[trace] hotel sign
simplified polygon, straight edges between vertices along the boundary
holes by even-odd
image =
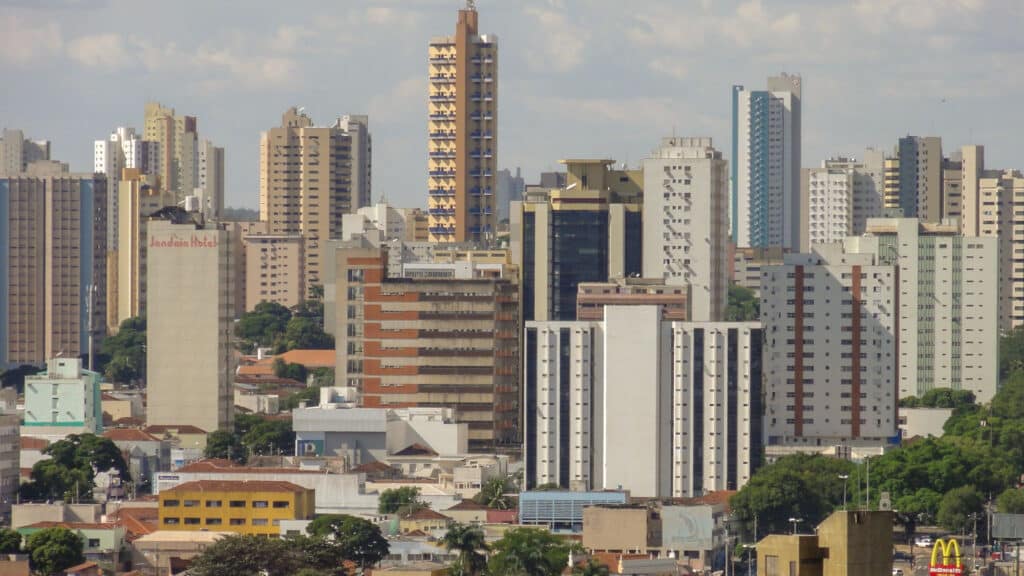
[[[216,234],[193,234],[190,236],[180,236],[177,234],[172,234],[168,237],[164,238],[150,237],[149,248],[216,248],[218,244]]]
[[[932,576],[962,576],[963,570],[960,551],[957,541],[951,537],[947,542],[939,538],[934,544],[929,565],[929,574]]]

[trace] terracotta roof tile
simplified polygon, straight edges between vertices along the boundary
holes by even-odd
[[[488,510],[487,506],[477,503],[472,500],[464,499],[461,502],[451,507],[446,509],[446,511],[453,510]]]
[[[115,523],[94,523],[72,522],[41,521],[23,527],[26,528],[36,528],[41,529],[59,527],[66,528],[72,530],[111,530],[120,526]]]
[[[292,483],[284,481],[244,480],[240,481],[218,480],[198,480],[181,484],[169,489],[161,490],[161,494],[167,494],[192,491],[243,492],[285,492],[300,493],[309,490]]]
[[[160,438],[142,430],[127,428],[114,428],[103,433],[103,437],[107,438],[113,441],[160,441]]]
[[[451,518],[429,508],[422,508],[403,518],[403,520],[411,520],[415,521],[420,520],[451,520]]]
[[[20,446],[21,450],[40,450],[44,449],[49,445],[49,441],[44,439],[24,436],[20,436]]]
[[[155,425],[149,426],[144,429],[145,432],[156,435],[161,435],[165,433],[178,434],[207,434],[207,432],[193,425],[182,424],[184,425]]]
[[[435,456],[439,455],[435,451],[428,447],[418,443],[414,443],[393,454],[393,456]]]

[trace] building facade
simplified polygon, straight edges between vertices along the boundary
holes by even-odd
[[[728,288],[728,164],[713,146],[710,138],[669,138],[663,139],[660,147],[643,162],[644,178],[643,225],[643,276],[650,278],[663,278],[667,285],[690,285],[690,320],[715,321],[724,319]]]
[[[779,247],[797,250],[800,237],[800,222],[799,182],[801,165],[801,115],[802,85],[800,76],[784,74],[767,78],[767,90],[748,90],[738,85],[732,89],[732,172],[731,227],[733,240],[739,247]]]
[[[469,423],[469,450],[493,450],[495,445],[514,443],[519,437],[518,371],[519,312],[517,287],[512,281],[500,278],[387,278],[387,258],[383,249],[363,241],[332,243],[336,248],[326,287],[326,329],[335,335],[337,355],[336,382],[360,389],[365,407],[454,407],[456,421]]]
[[[200,480],[184,483],[159,492],[159,530],[222,531],[251,535],[276,536],[280,534],[280,522],[288,520],[312,520],[315,512],[315,501],[314,490],[283,481],[256,480],[244,481],[210,480]]]
[[[908,218],[915,217],[927,222],[939,222],[943,217],[943,159],[941,141],[939,137],[908,136],[899,139],[896,150],[898,162],[899,186],[899,207],[903,216]]]
[[[29,165],[27,172],[0,178],[0,366],[11,364],[43,364],[47,359],[59,356],[75,357],[89,352],[90,327],[97,347],[105,331],[106,322],[107,230],[107,182],[103,175],[69,173],[55,164],[36,164]]]
[[[802,230],[800,248],[803,252],[809,251],[811,245],[841,241],[849,236],[864,234],[867,219],[883,216],[883,161],[881,152],[868,149],[865,160],[840,157],[823,161],[821,167],[801,170],[801,213],[806,220]]]
[[[252,311],[260,302],[273,302],[289,308],[296,306],[305,299],[304,272],[304,257],[305,243],[301,235],[246,234],[243,238],[245,254],[245,311]]]
[[[166,190],[173,193],[180,202],[187,195],[192,195],[197,183],[198,134],[196,117],[177,115],[174,109],[155,102],[146,102],[143,139],[157,144],[158,150],[156,155],[157,163],[149,168],[160,177],[160,185]]]
[[[664,321],[658,306],[606,306],[604,321],[527,322],[524,353],[524,453],[527,486],[553,484],[574,490],[625,489],[637,497],[683,497],[721,489],[738,489],[747,481],[760,462],[761,329],[758,323],[700,323]]]
[[[611,305],[657,305],[661,307],[663,320],[685,321],[689,319],[689,286],[669,286],[659,279],[639,278],[614,278],[606,282],[580,283],[578,289],[576,319],[584,321],[600,321],[604,319],[604,307]]]
[[[233,419],[233,352],[231,341],[234,314],[235,250],[228,232],[222,229],[202,226],[193,220],[194,215],[172,210],[158,215],[148,222],[147,247],[147,362],[147,424],[152,425],[192,425],[208,432],[231,427]]]
[[[496,191],[496,207],[497,221],[500,222],[508,220],[510,212],[510,203],[513,201],[521,200],[525,191],[525,181],[521,174],[521,170],[517,166],[514,176],[511,170],[507,169],[498,170],[497,174]]]
[[[329,257],[327,241],[341,236],[343,216],[369,203],[371,152],[367,116],[342,116],[331,126],[318,128],[303,110],[293,107],[285,112],[280,126],[261,133],[260,150],[260,220],[268,223],[268,233],[274,235],[301,235],[304,239],[304,290],[323,284],[323,265]]]
[[[496,230],[495,198],[498,146],[498,45],[496,36],[479,34],[478,14],[472,2],[468,2],[466,8],[459,11],[454,35],[432,38],[429,45],[428,86],[428,188],[429,240],[433,242],[491,242]]]
[[[786,254],[783,264],[762,267],[760,320],[766,328],[764,348],[765,445],[815,446],[866,442],[883,444],[895,437],[899,375],[892,369],[897,363],[897,329],[899,282],[895,266],[881,263],[873,254],[848,253],[841,244],[814,245],[810,254]]]
[[[520,270],[523,320],[575,320],[578,285],[582,282],[604,282],[613,277],[639,276],[642,271],[642,210],[643,172],[638,170],[616,170],[611,168],[613,160],[562,160],[568,167],[567,185],[563,188],[528,193],[522,202],[512,202],[510,225],[510,246],[513,262]]]
[[[159,148],[157,144],[143,140],[136,132],[134,128],[121,126],[115,129],[107,139],[94,141],[94,172],[106,175],[109,189],[107,208],[108,218],[108,249],[113,251],[118,249],[119,214],[118,203],[120,199],[117,193],[124,169],[133,169],[142,174],[149,174],[158,161]]]
[[[54,358],[47,361],[47,372],[25,377],[25,402],[24,423],[27,435],[60,439],[69,434],[100,434],[102,426],[102,409],[100,385],[101,375],[83,368],[81,360],[77,358]]]
[[[50,160],[50,142],[46,140],[31,140],[26,138],[21,130],[13,129],[4,129],[0,135],[0,175],[14,175],[26,171],[30,163]]]
[[[197,152],[197,176],[196,187],[192,193],[197,197],[200,206],[200,210],[206,219],[218,219],[223,212],[224,206],[225,182],[224,148],[215,146],[210,140],[203,140],[198,143]]]

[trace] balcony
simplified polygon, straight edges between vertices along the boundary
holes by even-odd
[[[429,62],[455,62],[455,55],[450,56],[446,55],[437,55],[429,58]]]
[[[480,113],[475,113],[470,115],[471,120],[493,120],[493,115],[489,113],[484,114]]]
[[[470,134],[471,138],[476,139],[491,139],[494,137],[490,131],[475,131]]]
[[[455,170],[432,170],[428,172],[428,176],[437,177],[454,177],[456,174]]]
[[[441,140],[455,140],[455,131],[435,131],[429,133],[430,139]]]
[[[455,158],[455,150],[440,150],[438,151],[433,151],[428,154],[432,158]]]
[[[484,158],[490,158],[494,155],[491,150],[474,150],[470,154],[471,158],[477,159]]]
[[[469,213],[473,215],[489,215],[493,214],[493,210],[489,207],[484,208],[474,207],[469,210]]]
[[[437,113],[433,113],[429,115],[430,119],[438,120],[442,120],[452,118],[452,120],[455,116],[455,113],[443,112],[439,112]]]
[[[433,102],[454,102],[455,98],[455,93],[442,93],[440,94],[435,94],[430,96],[429,99]]]
[[[475,186],[471,187],[469,191],[471,195],[478,196],[482,195],[487,196],[493,195],[492,189],[489,187],[485,187]]]
[[[437,188],[433,188],[428,190],[430,196],[437,197],[451,197],[455,195],[454,189]]]
[[[453,226],[449,227],[445,226],[433,226],[428,228],[428,230],[431,234],[438,235],[455,235],[455,227]]]
[[[455,214],[455,208],[438,207],[428,208],[428,214],[436,216],[450,216]]]
[[[469,172],[469,177],[483,177],[487,178],[492,176],[492,172],[490,171],[473,170]]]
[[[436,83],[450,84],[455,82],[455,78],[453,76],[443,75],[433,75],[429,78],[431,82]]]

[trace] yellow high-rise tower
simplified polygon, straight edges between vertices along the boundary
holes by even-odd
[[[429,47],[429,140],[428,149],[429,239],[434,242],[487,242],[493,238],[496,225],[495,197],[497,164],[498,74],[498,48],[496,36],[478,34],[478,14],[472,0],[468,0],[465,9],[459,10],[455,35],[433,38]]]

